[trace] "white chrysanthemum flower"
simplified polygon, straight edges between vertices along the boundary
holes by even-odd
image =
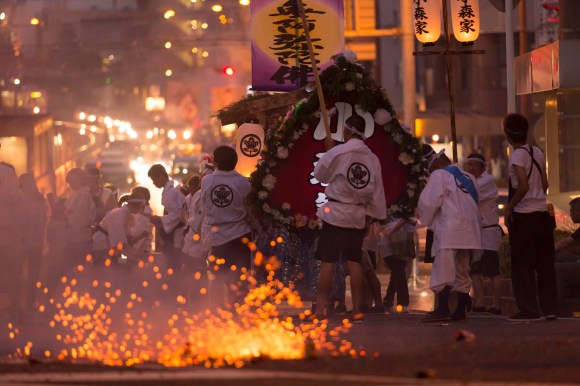
[[[279,146],[277,149],[277,157],[281,159],[285,159],[288,157],[289,153],[288,148],[287,148],[283,146]]]
[[[261,200],[265,200],[268,196],[268,192],[263,190],[262,190],[258,192],[258,198]]]
[[[277,181],[276,177],[270,174],[267,174],[265,178],[263,179],[262,184],[266,189],[272,191]]]
[[[398,160],[404,165],[408,165],[414,162],[414,157],[405,152],[403,152],[399,155]]]
[[[359,73],[357,73],[356,76],[358,79],[362,79],[363,78],[363,74]]]
[[[408,188],[407,193],[409,197],[409,198],[413,198],[415,194],[414,190],[409,189]]]
[[[272,210],[268,204],[264,203],[262,206],[262,210],[266,213],[271,213],[272,211]]]
[[[281,208],[284,210],[290,210],[291,206],[289,203],[285,202],[281,205]]]
[[[302,129],[302,130],[307,131],[309,127],[308,124],[304,123],[303,122]]]
[[[350,82],[347,82],[345,85],[346,92],[347,91],[354,91],[355,89],[355,87],[354,83]]]
[[[358,59],[357,55],[354,51],[350,50],[345,50],[343,53],[344,56],[347,61],[354,64],[355,63],[357,63]]]
[[[398,144],[401,144],[403,140],[403,136],[401,134],[395,133],[397,134],[393,134],[392,137],[393,141]]]
[[[300,136],[301,135],[299,131],[295,131],[293,135],[293,139],[296,140],[298,140]]]
[[[386,124],[392,120],[391,114],[386,110],[382,108],[380,108],[375,111],[374,115],[374,119],[377,124],[382,125]]]

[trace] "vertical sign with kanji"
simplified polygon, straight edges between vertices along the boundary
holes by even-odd
[[[252,86],[253,90],[272,91],[292,91],[304,86],[313,80],[313,71],[304,32],[305,26],[301,19],[297,0],[253,0],[251,4],[252,22]],[[303,0],[305,14],[314,50],[317,66],[321,70],[332,64],[331,57],[344,49],[344,17],[343,0]]]

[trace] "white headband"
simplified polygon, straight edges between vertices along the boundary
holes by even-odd
[[[486,161],[482,160],[481,158],[475,157],[468,157],[467,160],[470,161],[476,161],[480,163],[485,166],[486,165]]]
[[[354,135],[359,136],[362,140],[366,140],[366,135],[365,137],[364,133],[359,132],[358,130],[345,124],[344,127],[346,129]]]
[[[445,153],[445,149],[441,149],[441,150],[433,155],[429,160],[427,170],[430,170],[432,165],[434,161],[440,158]]]

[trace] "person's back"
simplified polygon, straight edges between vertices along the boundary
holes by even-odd
[[[205,218],[211,228],[210,236],[210,241],[212,246],[222,245],[251,231],[248,222],[248,214],[245,204],[245,198],[250,191],[250,185],[247,179],[233,170],[229,171],[217,170],[212,174],[205,177],[202,182],[202,199]]]
[[[344,227],[364,228],[366,215],[376,218],[384,218],[386,214],[385,209],[386,207],[382,183],[380,162],[361,139],[354,138],[345,143],[334,147],[330,150],[320,159],[315,168],[314,175],[321,182],[329,184],[324,191],[329,201],[320,208],[317,214],[322,220],[334,225]]]
[[[481,248],[480,222],[481,216],[478,203],[471,194],[456,181],[456,177],[447,171],[440,169],[432,172],[427,185],[419,197],[418,211],[421,223],[429,227],[435,234],[434,239],[433,252],[443,248],[458,249],[477,249]],[[461,173],[470,178],[473,184],[475,179],[465,173]]]

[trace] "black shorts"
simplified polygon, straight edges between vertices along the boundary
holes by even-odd
[[[479,274],[485,277],[491,277],[498,276],[500,272],[499,261],[499,255],[498,251],[484,250],[479,260],[473,260],[472,258],[470,269],[470,274]]]
[[[338,262],[341,258],[346,261],[361,262],[361,257],[363,241],[365,234],[365,229],[345,228],[340,227],[324,222],[320,233],[315,258],[323,262],[333,263]]]
[[[245,235],[218,246],[211,247],[211,255],[215,256],[216,261],[211,262],[212,266],[216,264],[217,259],[221,259],[225,259],[225,264],[219,266],[219,270],[213,272],[220,273],[231,272],[231,266],[235,265],[238,271],[243,267],[250,269],[252,256],[248,243],[244,243],[242,239],[251,240],[251,234],[249,233]]]

